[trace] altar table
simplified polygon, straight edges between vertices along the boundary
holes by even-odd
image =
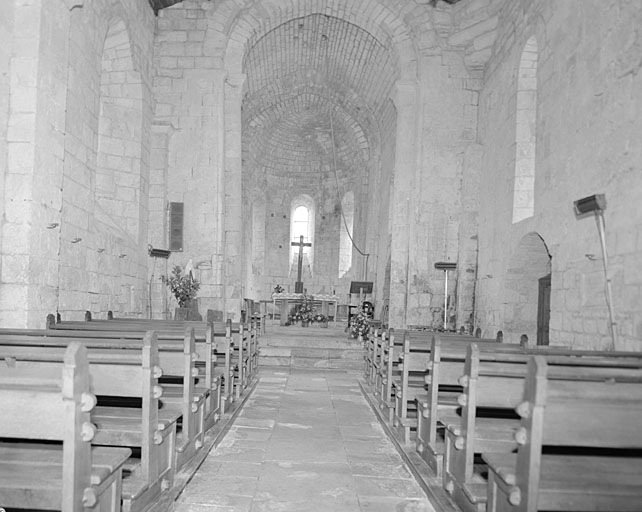
[[[297,293],[272,293],[273,310],[276,311],[277,303],[279,301],[280,321],[280,325],[285,325],[290,309],[290,304],[301,303],[304,295]],[[333,316],[333,323],[337,325],[337,308],[339,297],[335,295],[327,294],[307,294],[314,305],[321,305],[321,309],[320,313],[329,318],[330,305],[334,305]]]

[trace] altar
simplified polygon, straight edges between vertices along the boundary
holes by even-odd
[[[273,293],[272,297],[273,312],[277,312],[277,302],[280,319],[280,326],[286,324],[291,305],[303,302],[304,293]],[[337,309],[339,298],[338,296],[329,294],[308,294],[307,296],[315,306],[321,306],[321,310],[316,312],[323,314],[327,318],[332,316],[334,325],[337,325]],[[273,322],[276,315],[272,315]],[[329,314],[332,306],[332,315]]]

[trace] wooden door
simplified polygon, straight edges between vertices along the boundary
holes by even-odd
[[[538,310],[537,333],[537,345],[549,345],[549,334],[550,312],[551,279],[551,278],[550,274],[539,279]]]

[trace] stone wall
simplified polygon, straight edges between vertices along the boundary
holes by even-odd
[[[163,248],[167,247],[166,207],[169,202],[184,202],[184,244],[182,252],[172,253],[167,264],[170,270],[174,265],[185,266],[188,262],[201,263],[195,275],[201,282],[199,297],[201,310],[212,309],[223,311],[225,307],[224,267],[225,213],[226,184],[223,169],[223,149],[227,131],[224,117],[225,75],[221,60],[208,51],[206,39],[211,5],[198,2],[184,2],[172,8],[159,11],[153,63],[154,69],[155,129],[159,134],[154,152],[153,185],[149,199],[154,208],[150,213],[150,222],[154,226],[153,237]],[[158,283],[158,302],[163,296],[162,286]],[[240,227],[241,218],[231,219],[227,222],[236,222]],[[230,200],[240,203],[242,198],[231,196]],[[240,246],[236,258],[243,254]]]
[[[496,40],[487,68],[480,100],[479,138],[483,151],[480,192],[482,199],[479,226],[479,279],[477,287],[476,321],[487,335],[505,327],[511,337],[518,336],[520,310],[532,312],[534,277],[528,270],[534,264],[522,249],[535,232],[546,247],[535,252],[548,251],[552,273],[550,344],[590,348],[612,347],[604,288],[602,257],[596,224],[592,218],[575,219],[572,201],[596,193],[606,194],[606,245],[610,262],[619,348],[641,350],[642,333],[642,276],[638,269],[642,254],[642,209],[637,207],[642,186],[641,157],[642,110],[641,37],[642,9],[634,2],[575,1],[494,2],[499,22]],[[533,216],[513,224],[513,205],[516,157],[517,72],[526,42],[534,35],[538,50],[536,143]],[[534,341],[536,333],[531,329],[526,334]],[[521,300],[524,307],[514,308]]]
[[[148,143],[151,109],[149,57],[153,32],[153,13],[149,7],[134,1],[112,2],[65,2],[60,1],[15,2],[13,8],[14,31],[10,33],[7,47],[11,50],[9,69],[10,98],[6,155],[4,220],[2,227],[2,285],[0,289],[0,316],[4,325],[42,327],[46,314],[57,311],[67,318],[80,318],[87,309],[98,315],[111,309],[120,314],[142,314],[146,307],[146,224]],[[134,236],[96,203],[96,176],[100,118],[101,77],[104,45],[110,19],[121,20],[122,34],[130,53],[130,73],[118,74],[115,69],[111,76],[113,93],[127,83],[133,73],[138,74],[138,94],[123,90],[120,97],[134,102],[139,115],[136,157],[130,161],[134,187],[122,208],[135,221]],[[114,190],[114,201],[124,201]],[[119,130],[112,122],[110,130]]]

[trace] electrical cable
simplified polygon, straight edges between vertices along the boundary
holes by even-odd
[[[367,275],[367,267],[370,254],[363,251],[357,246],[349,229],[342,204],[340,184],[338,176],[335,141],[333,122],[333,108],[330,113],[330,129],[332,152],[334,173],[337,189],[337,198],[339,203],[341,215],[346,232],[350,240],[352,245],[357,251],[361,255],[365,257],[364,273]],[[327,47],[328,43],[328,39],[325,35],[321,38],[326,41],[326,52],[325,56],[326,72],[328,74],[328,51]]]

